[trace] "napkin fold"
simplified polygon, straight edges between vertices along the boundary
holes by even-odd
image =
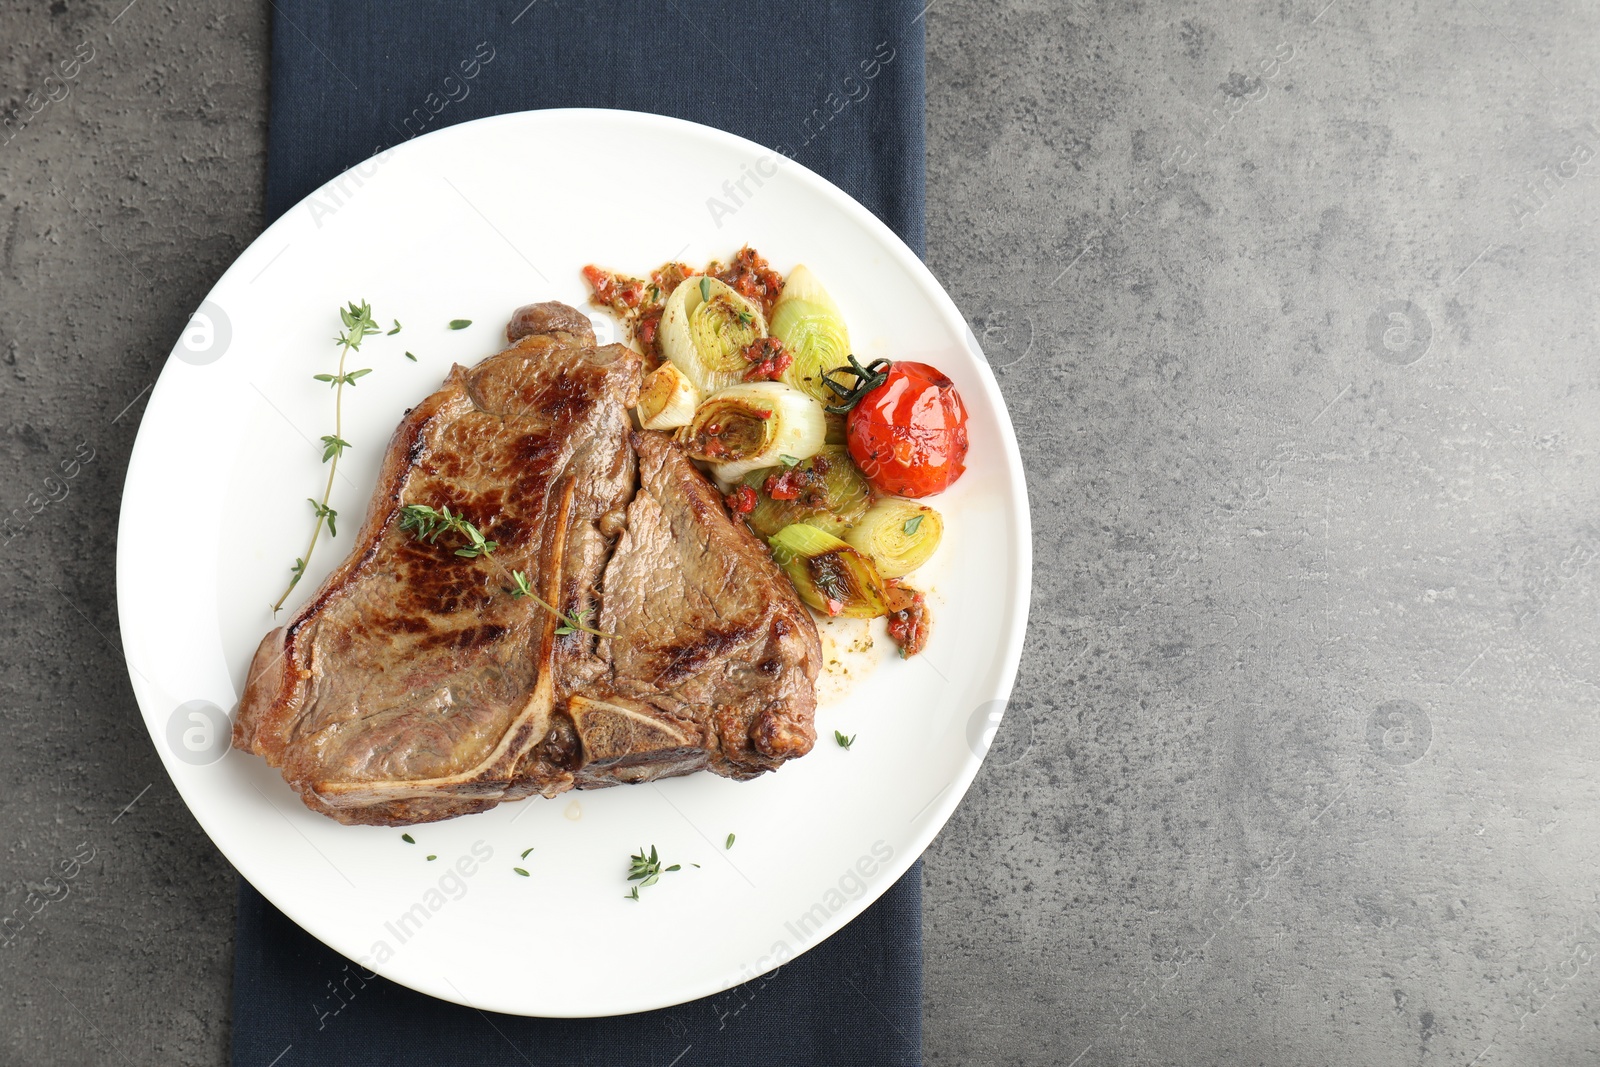
[[[787,154],[841,186],[921,253],[924,236],[923,0],[856,3],[797,0],[777,5],[674,1],[646,4],[568,0],[511,0],[500,4],[405,0],[367,4],[274,0],[267,205],[269,222],[348,167],[411,137],[485,115],[540,108],[607,107],[661,113],[728,130]],[[724,993],[668,1009],[606,1019],[548,1020],[487,1013],[428,997],[368,973],[307,935],[241,880],[233,997],[233,1063],[238,1067],[480,1064],[589,1064],[889,1067],[921,1063],[921,862],[844,930],[791,963]],[[529,960],[530,974],[560,975],[562,960]],[[636,965],[672,967],[642,944]],[[619,152],[610,162],[638,166]]]

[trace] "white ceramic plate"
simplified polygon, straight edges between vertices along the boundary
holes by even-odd
[[[242,874],[291,919],[343,955],[415,990],[482,1009],[542,1016],[608,1016],[667,1006],[722,991],[795,957],[843,927],[890,886],[931,842],[972,782],[1010,690],[1022,645],[1030,585],[1029,523],[1022,467],[1002,398],[963,317],[917,257],[882,223],[830,183],[752,142],[694,124],[624,111],[568,110],[514,114],[462,124],[411,141],[333,180],[265,231],[218,282],[174,350],[150,398],[127,474],[117,555],[120,621],[133,687],[162,760],[199,823]],[[342,537],[321,543],[287,610],[306,599],[342,556],[365,508],[384,446],[403,411],[437,388],[453,361],[470,364],[498,350],[507,318],[519,304],[552,298],[586,306],[580,267],[590,262],[641,273],[668,259],[725,259],[748,241],[783,271],[805,261],[841,303],[858,354],[929,361],[954,378],[970,412],[969,471],[934,503],[949,518],[946,541],[931,565],[935,622],[926,655],[901,662],[877,626],[876,665],[820,714],[814,753],[754,782],[736,783],[709,775],[503,805],[491,812],[413,828],[414,846],[396,829],[347,827],[309,811],[264,761],[224,747],[250,654],[274,620],[269,608],[305,546],[323,477],[319,438],[332,430],[332,392],[311,375],[335,368],[339,305],[366,298],[385,327],[398,318],[402,333],[368,339],[352,366],[374,369],[344,396],[346,453],[333,494]],[[628,856],[642,845],[684,868],[627,901]],[[550,157],[549,144],[580,145],[586,166]],[[859,738],[848,752],[832,741],[835,728]],[[591,309],[603,342],[618,330]]]

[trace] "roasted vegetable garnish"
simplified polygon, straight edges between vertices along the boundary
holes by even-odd
[[[847,328],[837,305],[809,269],[800,264],[791,271],[781,297],[772,309],[771,334],[782,342],[793,361],[783,373],[783,380],[825,403],[834,403],[836,399],[823,382],[828,371],[845,363],[851,351]]]
[[[705,272],[725,282],[741,295],[762,308],[764,314],[770,319],[774,305],[786,287],[783,276],[771,269],[766,259],[748,245],[739,250],[731,264],[725,267],[718,263],[711,263]]]
[[[663,354],[705,394],[743,381],[751,365],[744,352],[755,342],[768,334],[762,310],[719,279],[702,275],[679,284],[667,299],[659,327],[658,338]]]
[[[788,526],[769,539],[775,559],[794,584],[802,599],[816,609],[834,617],[874,618],[886,614],[888,609],[881,579],[870,560],[838,538],[813,526],[802,523]]]
[[[923,651],[927,643],[930,620],[924,595],[918,591],[890,582],[886,587],[890,610],[887,623],[887,633],[898,647],[901,658],[908,658]]]
[[[774,337],[765,337],[757,340],[746,349],[745,356],[749,366],[744,375],[745,381],[768,381],[781,380],[794,361],[792,355],[786,351],[781,341]]]
[[[752,470],[779,464],[785,455],[797,460],[811,457],[822,445],[826,430],[822,407],[807,395],[780,382],[742,383],[719,391],[701,405],[690,424],[679,432],[679,438],[693,458],[711,463],[717,476],[725,484],[739,479]]]
[[[899,497],[886,497],[871,507],[859,521],[842,535],[849,544],[872,559],[880,575],[886,578],[899,578],[918,568],[932,556],[941,540],[943,527],[942,517],[932,508]]]
[[[673,363],[666,363],[646,375],[641,384],[638,403],[636,407],[641,426],[646,429],[661,430],[675,429],[686,425],[692,421],[699,399],[699,392],[691,381]]]
[[[876,360],[864,367],[852,360],[839,374],[856,379],[856,384],[833,410],[848,409],[847,435],[850,454],[879,492],[919,498],[946,490],[961,475],[968,446],[967,413],[953,382],[936,368],[916,362]]]
[[[839,446],[825,446],[812,457],[789,465],[759,469],[746,475],[743,484],[755,491],[757,502],[747,515],[747,523],[761,536],[770,537],[792,523],[805,522],[837,536],[866,513],[871,500],[871,491],[864,477],[849,458],[846,448]]]

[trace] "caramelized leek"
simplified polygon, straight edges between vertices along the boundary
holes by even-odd
[[[836,537],[815,527],[803,523],[788,526],[769,539],[775,560],[791,580],[802,599],[810,606],[830,616],[874,618],[888,613],[881,579],[870,559]]]
[[[750,367],[744,353],[750,344],[768,334],[761,309],[715,277],[702,275],[687,278],[672,291],[663,310],[658,337],[663,353],[704,394],[738,383]]]
[[[793,460],[811,458],[821,447],[826,433],[825,416],[821,404],[805,394],[780,382],[743,383],[719,391],[700,405],[691,423],[678,433],[691,457],[711,463],[716,477],[724,483],[735,481],[754,469],[778,465],[787,457]]]
[[[917,569],[933,555],[942,537],[943,520],[935,509],[901,498],[888,496],[870,508],[857,524],[843,534],[847,544],[871,558],[879,574],[885,578],[899,578]]]
[[[641,384],[637,408],[640,424],[644,429],[661,430],[674,429],[690,424],[698,407],[699,393],[693,383],[672,363],[665,363],[644,377]]]
[[[805,522],[837,536],[867,513],[872,493],[865,477],[849,458],[847,449],[841,446],[825,446],[810,458],[792,466],[763,468],[746,474],[742,482],[757,491],[757,504],[744,518],[749,526],[761,536],[770,537],[791,524]],[[775,497],[768,492],[769,479],[777,479],[771,486],[781,494],[794,494],[786,499]]]
[[[825,403],[834,403],[836,399],[823,384],[828,371],[845,364],[851,351],[847,328],[837,305],[808,268],[800,264],[789,274],[781,296],[772,309],[771,332],[794,358],[781,379]]]

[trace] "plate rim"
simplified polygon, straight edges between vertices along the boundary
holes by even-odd
[[[1012,420],[992,368],[964,315],[919,255],[888,225],[837,185],[791,157],[780,165],[861,228],[870,232],[946,318],[958,324],[975,359],[977,375],[1002,444],[1002,461],[1015,491],[1005,494],[1010,512],[1012,561],[1005,637],[998,652],[998,685],[981,707],[997,705],[990,724],[998,729],[1014,689],[1026,636],[1032,589],[1031,511],[1024,468]],[[553,108],[507,112],[461,122],[414,137],[369,156],[317,186],[266,226],[221,274],[203,298],[201,306],[266,254],[264,248],[291,226],[294,215],[326,187],[378,159],[403,162],[418,141],[469,136],[463,131],[552,119],[576,119],[581,122],[639,124],[685,139],[702,138],[727,149],[776,155],[778,151],[728,131],[672,116],[611,108]],[[885,866],[885,877],[831,916],[827,928],[795,952],[795,960],[839,932],[900,881],[943,829],[970,788],[988,753],[973,751],[930,808],[933,814]],[[327,924],[304,921],[301,907],[289,908],[245,874],[259,865],[248,858],[242,863],[219,842],[207,816],[185,795],[142,694],[147,687],[125,650],[124,659],[134,696],[154,748],[181,799],[214,848],[259,892],[295,924],[336,953],[346,955],[316,930]],[[144,469],[153,462],[142,415],[124,478],[118,518],[117,584],[118,630],[126,651],[126,630],[133,615],[126,576],[133,565],[131,539],[122,536],[130,521],[130,482],[149,479]],[[494,1004],[486,1009],[534,1018],[587,1018],[618,1016],[677,1006],[726,991],[749,979],[739,978],[725,984],[721,979],[675,988],[667,1000],[652,999],[617,1011],[547,1013]],[[396,983],[438,999],[481,1010],[450,984],[419,981],[414,973],[401,978],[365,964]],[[177,358],[180,334],[152,389],[147,412],[161,396]]]

